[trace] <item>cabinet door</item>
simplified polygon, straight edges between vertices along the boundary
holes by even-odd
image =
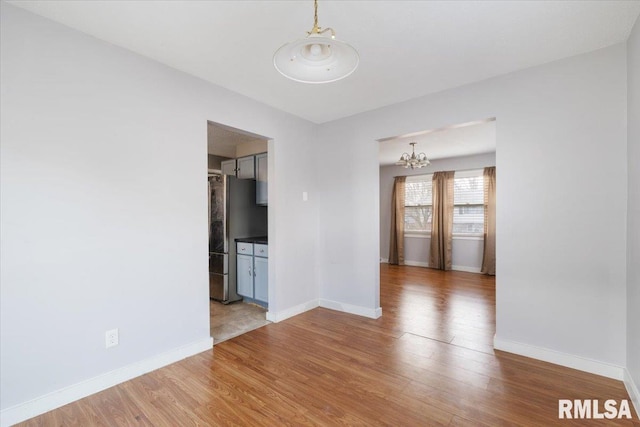
[[[251,298],[254,298],[253,285],[254,280],[253,265],[253,257],[249,255],[244,255],[238,254],[236,263],[237,267],[237,294]]]
[[[254,257],[254,272],[255,276],[254,281],[254,299],[264,302],[268,302],[268,258]]]
[[[255,161],[254,156],[248,156],[237,159],[237,169],[238,167],[237,176],[240,179],[255,179]]]
[[[221,164],[221,170],[222,174],[235,176],[236,174],[236,159],[229,159],[231,160],[222,161]]]
[[[256,204],[266,206],[268,202],[268,187],[267,183],[268,179],[268,156],[266,152],[262,154],[256,155],[255,159],[256,163],[255,165],[256,173]]]

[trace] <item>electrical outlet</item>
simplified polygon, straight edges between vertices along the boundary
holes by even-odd
[[[108,348],[113,347],[118,345],[119,341],[118,333],[118,329],[113,329],[105,332],[105,348]]]

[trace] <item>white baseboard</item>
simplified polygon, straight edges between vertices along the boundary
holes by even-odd
[[[630,396],[637,415],[640,418],[640,392],[637,384],[634,382],[632,377],[627,368],[625,368],[624,371],[624,379],[623,379],[625,387]]]
[[[387,263],[389,262],[388,258],[380,258],[380,263]]]
[[[380,307],[374,309],[370,308],[332,301],[333,300],[320,299],[319,302],[320,307],[357,315],[375,319],[379,318],[382,314],[382,308]]]
[[[318,299],[307,302],[276,313],[269,311],[266,316],[266,319],[272,322],[276,323],[297,315],[301,314],[317,307],[321,307],[356,315],[377,319],[382,315],[382,311],[381,307],[374,309],[342,303],[330,300],[322,299]]]
[[[377,319],[382,315],[382,311],[381,307],[374,309],[323,299],[313,300],[276,313],[269,311],[266,316],[266,319],[272,322],[276,323],[297,315],[301,314],[317,307],[321,307],[356,315]]]
[[[427,267],[429,267],[428,262],[413,261],[409,260],[405,260],[404,264],[408,266]]]
[[[481,273],[481,268],[455,265],[452,265],[452,270],[457,271],[476,273]],[[430,267],[428,262],[405,260],[404,265],[410,266],[425,267]],[[381,259],[381,264],[389,261],[386,259]]]
[[[288,309],[277,312],[273,312],[270,310],[266,315],[266,320],[276,323],[310,310],[319,306],[319,300],[308,301],[308,302],[297,305]]]
[[[52,410],[101,391],[121,383],[202,352],[213,348],[213,339],[209,337],[172,350],[100,375],[41,396],[30,401],[7,408],[0,412],[0,427],[9,426]]]
[[[504,340],[494,336],[494,349],[528,357],[559,365],[599,375],[618,380],[623,380],[623,367],[602,362],[565,353],[508,340]]]
[[[477,273],[481,273],[481,268],[474,267],[462,266],[452,265],[452,270],[464,272]]]

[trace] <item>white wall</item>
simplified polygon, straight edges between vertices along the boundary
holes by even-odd
[[[378,307],[379,278],[376,274],[380,255],[378,139],[487,118],[496,117],[497,151],[497,343],[512,344],[511,350],[556,359],[559,363],[578,365],[584,360],[588,369],[619,377],[626,359],[626,162],[626,45],[619,45],[394,105],[326,124],[319,129],[317,163],[331,168],[320,182],[320,248],[321,296],[367,307]]]
[[[317,200],[301,201],[302,190],[315,194],[315,165],[311,156],[299,156],[311,149],[312,124],[4,3],[1,7],[1,222],[1,353],[0,392],[3,423],[8,423],[16,406],[64,388],[134,365],[194,343],[200,348],[210,347],[206,217],[207,119],[275,139],[270,144],[270,310],[277,313],[319,298],[316,276]],[[120,346],[104,350],[104,331],[119,327]],[[46,404],[31,404],[37,410],[48,409]]]
[[[632,378],[636,411],[640,414],[640,267],[640,18],[635,24],[627,44],[628,78],[628,109],[627,113],[628,121],[628,146],[627,150],[628,168],[627,252],[627,368]]]
[[[430,166],[424,169],[407,170],[394,165],[380,167],[380,251],[382,260],[387,261],[389,250],[391,200],[395,176],[404,176],[428,174],[436,171],[455,170],[483,169],[484,167],[495,166],[495,152],[475,155],[432,160]],[[466,238],[454,237],[452,244],[452,265],[454,270],[459,270],[477,272],[481,269],[483,253],[483,242],[481,238]],[[418,237],[406,235],[404,255],[406,264],[411,265],[427,266],[430,252],[430,236],[424,236]]]
[[[627,183],[637,183],[638,167],[626,161],[626,46],[619,45],[329,123],[319,127],[1,2],[1,91],[0,198],[2,236],[0,290],[0,406],[4,412],[27,401],[193,343],[208,343],[206,208],[206,120],[270,137],[270,311],[286,313],[320,298],[367,310],[379,309],[380,225],[378,139],[497,116],[498,219],[497,337],[501,342],[520,343],[620,366],[625,365],[625,338],[630,341],[628,357],[638,360],[637,313],[627,316],[625,297],[629,294],[629,312],[638,306],[637,266],[630,269],[627,283],[625,255],[634,256],[638,240],[635,221],[626,232]],[[102,347],[105,329],[120,327],[121,345],[107,351]],[[637,119],[629,119],[629,154],[637,153]],[[630,70],[637,70],[637,26],[629,46]],[[638,207],[637,187],[630,186],[629,216]],[[638,383],[638,363],[630,361],[628,368]],[[637,99],[637,84],[628,101],[632,107]],[[303,190],[310,194],[307,203],[301,200]],[[601,218],[608,218],[607,227],[599,226]]]

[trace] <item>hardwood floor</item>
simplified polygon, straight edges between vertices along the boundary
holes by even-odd
[[[281,425],[504,426],[567,426],[640,425],[637,420],[558,420],[558,399],[629,399],[621,382],[518,356],[492,350],[491,341],[494,331],[495,302],[494,283],[491,278],[475,274],[383,265],[381,269],[381,298],[383,317],[374,320],[319,308],[279,323],[271,324],[216,345],[214,349],[124,383],[28,421],[25,426],[90,426]]]

